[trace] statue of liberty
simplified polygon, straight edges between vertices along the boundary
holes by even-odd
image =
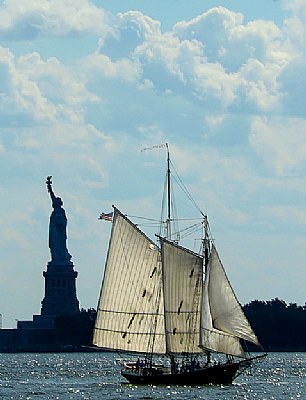
[[[62,207],[63,203],[61,197],[56,197],[52,189],[52,182],[51,180],[52,176],[48,176],[46,182],[48,191],[51,197],[53,210],[50,217],[49,230],[49,246],[51,254],[51,264],[59,265],[66,264],[71,264],[71,256],[68,251],[66,245],[67,236],[66,232],[67,222],[65,211]]]

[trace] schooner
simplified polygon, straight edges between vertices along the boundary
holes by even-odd
[[[136,354],[132,361],[122,362],[121,374],[131,383],[154,384],[229,384],[255,361],[263,355],[252,357],[246,354],[243,342],[250,342],[262,348],[243,311],[230,284],[214,243],[211,237],[207,216],[201,213],[203,230],[202,246],[200,254],[179,245],[178,240],[171,237],[171,223],[173,219],[171,213],[171,163],[167,143],[167,171],[166,186],[167,200],[166,235],[156,235],[156,240],[151,239],[132,221],[113,205],[112,226],[102,285],[99,300],[92,344],[101,348]],[[213,360],[212,354],[225,355],[224,359]]]

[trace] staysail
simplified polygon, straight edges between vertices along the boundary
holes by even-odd
[[[211,350],[236,356],[243,357],[244,353],[239,339],[244,339],[257,345],[260,346],[258,340],[247,319],[235,295],[227,277],[215,247],[213,245],[206,271],[203,292],[202,314],[201,327],[201,346]]]
[[[159,248],[149,239],[126,217],[120,211],[114,207],[114,213],[112,229],[102,286],[99,301],[93,340],[93,344],[104,348],[138,352],[147,352],[149,348],[156,353],[165,353],[165,342],[162,289],[161,284],[161,265]]]
[[[196,353],[200,352],[199,343],[200,310],[201,304],[203,282],[203,258],[196,254],[165,239],[161,239],[162,264],[163,268],[163,287],[164,295],[165,315],[166,345],[167,353]]]

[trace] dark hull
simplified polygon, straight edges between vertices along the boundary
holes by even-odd
[[[126,378],[130,383],[137,384],[143,384],[166,385],[170,384],[181,385],[195,385],[218,384],[231,384],[238,372],[240,367],[243,365],[241,361],[237,362],[214,365],[181,373],[162,373],[162,371],[147,368],[140,372],[135,371],[123,370],[121,372],[122,376]]]

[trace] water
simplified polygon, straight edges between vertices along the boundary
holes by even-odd
[[[139,386],[128,384],[120,375],[120,367],[116,362],[118,355],[111,353],[68,353],[66,354],[0,354],[0,400],[13,399],[65,399],[113,399],[117,400],[126,399],[139,399],[148,400],[163,399],[180,400],[193,399],[216,400],[275,400],[306,399],[306,353],[271,353],[266,360],[253,367],[250,373],[239,376],[231,386],[181,387],[177,386]]]

